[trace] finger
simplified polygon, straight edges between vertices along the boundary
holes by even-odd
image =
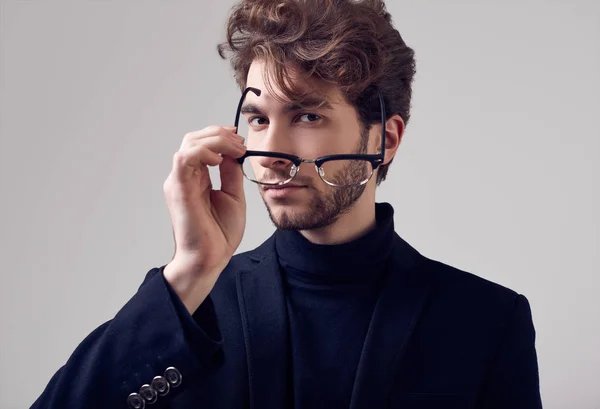
[[[199,137],[185,138],[181,145],[180,150],[186,149],[192,146],[209,141],[214,141],[210,144],[219,139],[223,145],[227,145],[227,144],[235,146],[244,146],[244,139],[238,136],[234,136],[234,133],[229,135],[218,135]]]
[[[233,126],[226,126],[224,128],[230,131],[237,142],[238,141],[244,143],[246,139],[246,138],[241,135],[240,135],[237,133],[238,131],[237,127]]]
[[[241,157],[246,151],[246,147],[242,144],[226,139],[220,136],[214,136],[188,142],[188,146],[183,149],[188,149],[195,146],[204,146],[216,153],[229,156],[235,158]]]
[[[201,146],[197,146],[176,152],[173,156],[173,170],[172,172],[175,180],[182,182],[188,180],[195,170],[203,170],[207,172],[206,165],[215,166],[222,162],[222,157],[215,153]]]
[[[176,178],[181,181],[187,180],[191,175],[195,171],[199,170],[207,173],[207,166],[218,166],[224,158],[216,152],[201,144],[202,145],[196,145],[177,152],[174,156],[173,167]]]
[[[241,165],[233,158],[225,156],[219,167],[221,183],[221,191],[233,197],[239,201],[245,200],[244,189],[243,182],[244,184],[244,179]]]
[[[184,137],[181,145],[182,149],[186,144],[188,142],[210,137],[217,136],[221,136],[224,138],[228,138],[242,143],[245,139],[240,136],[235,134],[235,127],[225,127],[214,125],[212,125],[201,130],[188,133]]]
[[[185,180],[193,173],[194,168],[199,169],[209,166],[215,166],[220,165],[223,159],[222,154],[233,158],[242,157],[246,149],[242,145],[224,140],[220,137],[215,137],[207,138],[203,139],[192,146],[189,146],[181,150],[174,156],[173,169],[175,170],[176,176],[179,180]]]

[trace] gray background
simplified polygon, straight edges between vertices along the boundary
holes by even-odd
[[[170,261],[173,250],[170,220],[161,187],[184,134],[211,124],[232,125],[238,94],[227,63],[219,59],[214,46],[225,37],[223,27],[231,1],[1,1],[1,78],[0,200],[2,280],[0,286],[0,408],[27,408],[83,338],[101,323],[112,318],[137,289],[147,271]],[[416,51],[418,63],[412,119],[388,179],[378,191],[378,200],[394,204],[397,231],[422,253],[524,293],[531,302],[536,328],[543,400],[546,408],[600,408],[600,310],[598,302],[600,261],[599,174],[600,133],[595,122],[600,112],[600,2],[578,0],[516,1],[391,1],[387,4],[403,37]],[[255,188],[247,185],[249,219],[240,252],[256,247],[274,231]]]

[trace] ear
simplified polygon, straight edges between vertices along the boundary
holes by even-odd
[[[402,140],[405,128],[405,124],[400,115],[396,114],[387,119],[386,124],[385,147],[385,152],[383,164],[387,164],[394,158]],[[376,150],[379,154],[381,150],[381,137],[377,138],[373,138],[378,140],[378,144]],[[378,127],[380,133],[382,127]]]

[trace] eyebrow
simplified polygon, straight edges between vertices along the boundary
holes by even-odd
[[[304,99],[298,103],[286,104],[283,109],[284,112],[288,113],[306,109],[313,109],[317,108],[323,110],[332,110],[333,106],[327,101],[320,98],[309,97]],[[241,109],[241,114],[253,114],[264,115],[264,113],[258,105],[251,103],[245,103]]]

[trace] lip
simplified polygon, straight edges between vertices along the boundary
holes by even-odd
[[[265,187],[265,194],[272,198],[281,198],[286,197],[292,194],[305,188],[305,186],[295,185],[286,185],[282,186]]]

